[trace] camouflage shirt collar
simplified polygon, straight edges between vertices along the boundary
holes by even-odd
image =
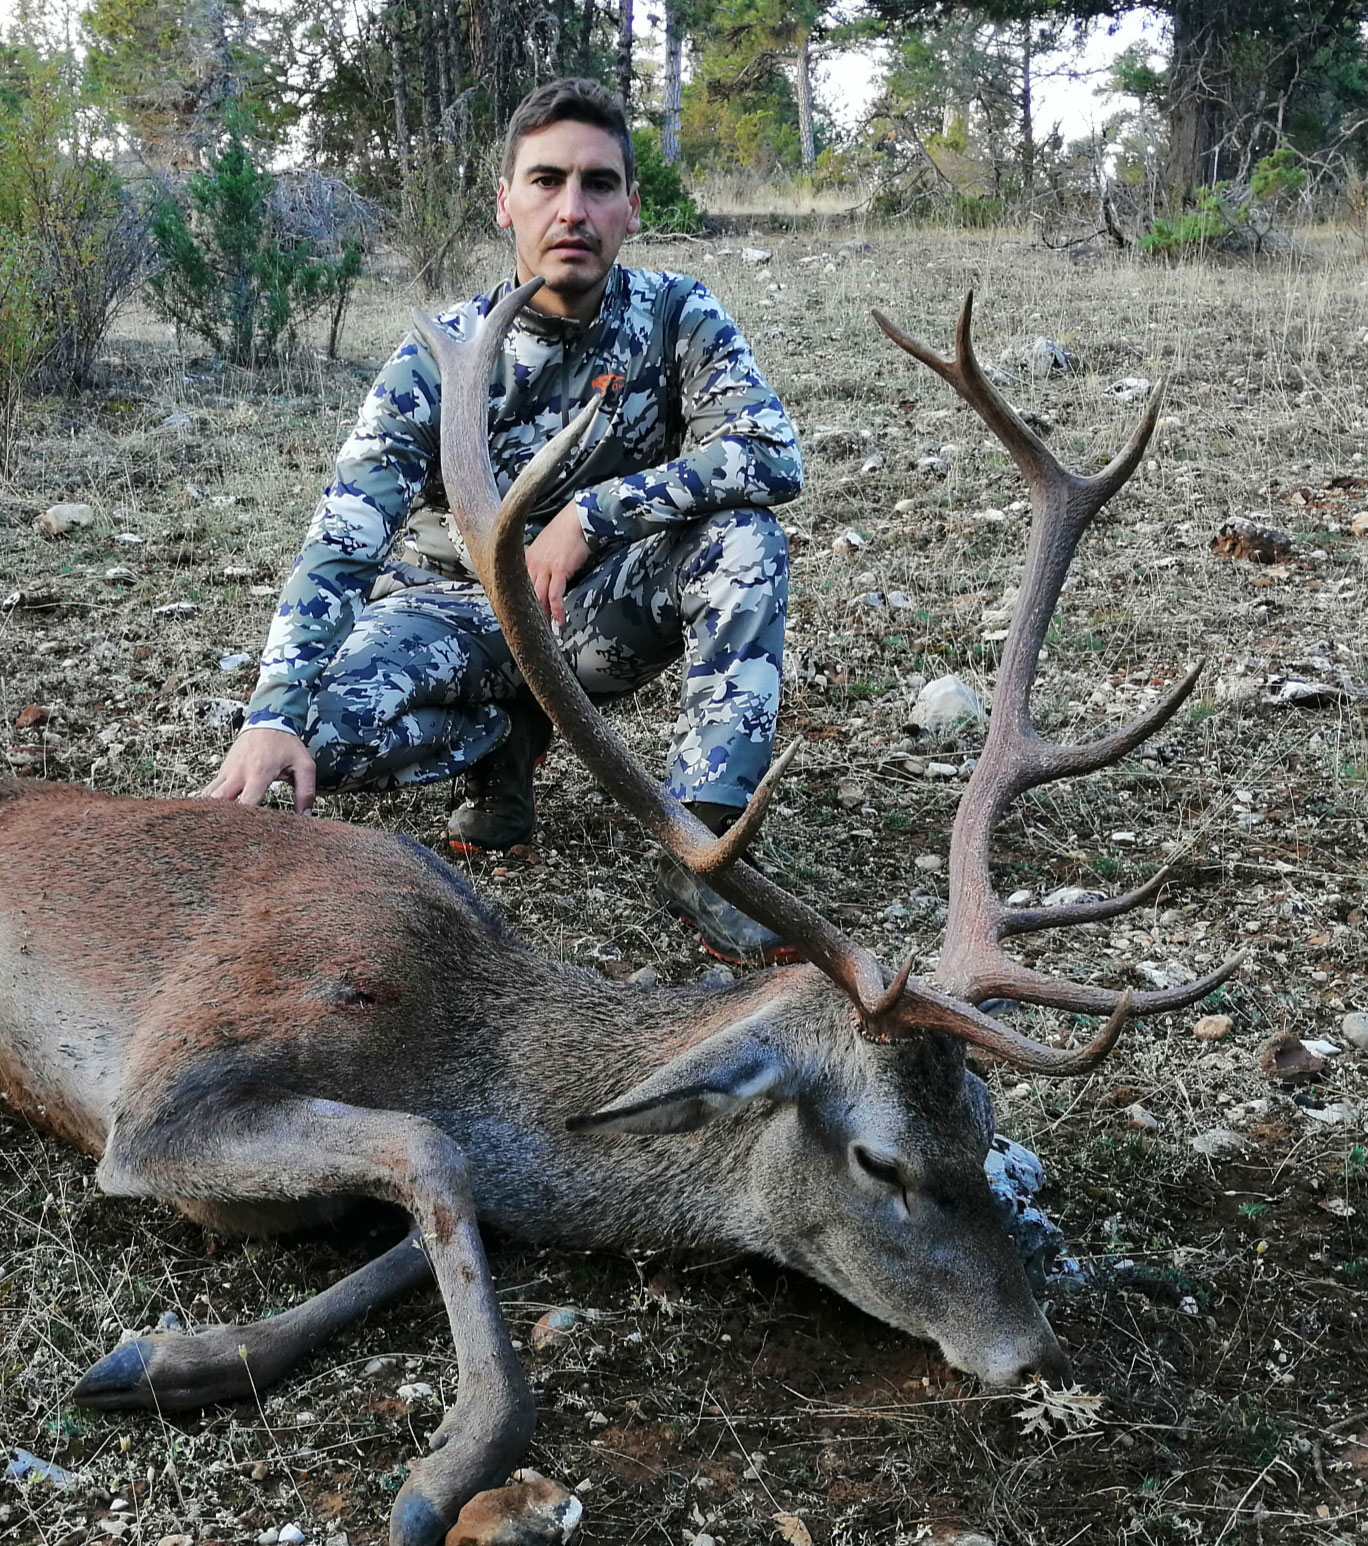
[[[513,324],[513,330],[549,342],[560,341],[568,345],[596,348],[602,340],[613,337],[623,323],[629,297],[629,285],[626,270],[616,262],[609,273],[607,284],[597,314],[586,322],[578,319],[549,316],[529,308],[524,309]],[[507,277],[490,297],[491,306],[517,286],[516,271]]]

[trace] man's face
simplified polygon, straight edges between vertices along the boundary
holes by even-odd
[[[535,301],[538,309],[557,315],[588,317],[597,309],[608,275],[625,237],[639,229],[640,196],[635,186],[627,187],[622,151],[615,137],[599,127],[564,119],[522,138],[511,178],[500,182],[497,203],[498,224],[514,233],[519,279],[541,276],[547,282]]]

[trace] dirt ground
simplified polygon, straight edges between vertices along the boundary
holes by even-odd
[[[1367,1057],[1342,1034],[1344,1015],[1368,1009],[1364,924],[1368,539],[1351,533],[1368,504],[1368,271],[1354,243],[1329,231],[1269,265],[1164,267],[1101,254],[1082,262],[1014,238],[869,233],[863,250],[838,233],[764,239],[771,263],[744,262],[737,239],[634,249],[631,262],[696,271],[732,306],[803,432],[808,490],[788,508],[795,584],[781,739],[805,742],[768,825],[767,861],[786,882],[890,962],[912,949],[924,971],[936,952],[946,877],[913,861],[944,853],[961,779],[926,776],[928,760],[963,767],[982,737],[916,738],[909,717],[919,680],[956,672],[991,699],[1000,606],[1024,551],[1023,489],[1005,454],[943,384],[890,346],[868,319],[873,304],[941,348],[966,288],[975,286],[980,356],[1009,365],[1007,391],[1068,463],[1093,470],[1123,441],[1140,407],[1107,390],[1125,376],[1170,381],[1149,457],[1085,542],[1053,626],[1036,696],[1039,723],[1067,739],[1114,727],[1204,656],[1203,684],[1171,726],[1119,768],[1021,800],[994,845],[998,890],[1123,889],[1172,862],[1175,878],[1154,906],[1072,936],[1034,936],[1027,959],[1110,985],[1181,980],[1248,946],[1239,977],[1204,1005],[1135,1025],[1099,1073],[1083,1082],[995,1076],[999,1127],[1040,1152],[1052,1178],[1045,1197],[1085,1275],[1051,1289],[1048,1309],[1090,1402],[1034,1422],[1027,1397],[975,1389],[936,1356],[801,1280],[754,1261],[575,1256],[492,1242],[492,1261],[515,1338],[553,1306],[583,1312],[569,1337],[524,1356],[542,1413],[530,1464],[580,1490],[586,1544],[776,1540],[775,1514],[796,1516],[817,1546],[940,1540],[971,1529],[1007,1546],[1092,1542],[1345,1543],[1368,1536]],[[135,310],[114,330],[98,390],[30,405],[19,472],[1,492],[0,611],[0,731],[13,769],[138,794],[183,794],[202,786],[227,745],[273,602],[337,445],[414,299],[398,284],[369,283],[358,299],[339,364],[312,354],[262,376],[214,367]],[[89,1161],[0,1117],[0,1432],[78,1475],[73,1489],[0,1482],[0,1541],[154,1543],[177,1532],[228,1546],[294,1522],[311,1541],[379,1542],[394,1492],[454,1388],[455,1363],[436,1293],[422,1294],[327,1346],[262,1402],[181,1420],[76,1411],[66,1400],[76,1378],[129,1328],[253,1319],[299,1301],[358,1264],[367,1246],[353,1238],[245,1245],[217,1241],[166,1208],[98,1197]],[[674,982],[703,969],[697,945],[651,898],[652,847],[558,746],[540,777],[538,864],[476,865],[474,885],[550,955],[621,975],[649,965]],[[438,841],[448,791],[322,802],[327,813]],[[1291,555],[1270,565],[1212,555],[1209,540],[1229,516],[1253,516],[1291,533]],[[615,715],[644,760],[658,768],[676,687],[667,679]],[[1257,1049],[1281,1030],[1340,1046],[1301,1084],[1270,1081]],[[93,504],[96,524],[56,539],[34,533],[35,518],[63,499]],[[1010,367],[1042,335],[1074,353],[1078,369],[1036,376]],[[471,255],[470,289],[501,271],[494,248]],[[1231,1017],[1224,1040],[1198,1040],[1192,1026],[1211,1012]],[[1035,1035],[1070,1035],[1066,1016],[1018,1018]],[[1324,687],[1307,703],[1277,702],[1288,679]]]

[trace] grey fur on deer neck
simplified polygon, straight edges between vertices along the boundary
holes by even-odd
[[[781,1038],[788,1057],[817,1066],[823,1058],[818,1024],[792,1025],[782,1011],[796,998],[827,1004],[834,1017],[847,1021],[851,1013],[813,969],[789,968],[754,975],[725,991],[694,989],[645,990],[528,957],[548,980],[531,984],[522,1022],[492,1049],[498,1064],[499,1107],[428,1112],[458,1137],[470,1161],[479,1214],[491,1224],[531,1240],[642,1248],[704,1244],[773,1252],[775,1243],[751,1196],[748,1175],[762,1128],[777,1115],[769,1100],[694,1132],[655,1137],[567,1131],[567,1120],[604,1106],[705,1037],[746,1021],[760,1037]],[[544,1006],[543,1015],[527,1016],[528,1001]],[[573,1034],[573,1055],[559,1058]]]

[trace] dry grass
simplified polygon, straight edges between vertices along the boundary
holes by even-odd
[[[1107,1397],[1098,1426],[1024,1434],[1018,1398],[970,1391],[935,1356],[761,1264],[676,1262],[677,1300],[648,1289],[658,1264],[494,1249],[494,1264],[517,1336],[550,1304],[572,1303],[602,1312],[565,1345],[527,1356],[544,1414],[533,1463],[585,1490],[587,1542],[767,1541],[776,1509],[802,1514],[818,1543],[905,1542],[957,1520],[1011,1543],[1343,1543],[1368,1533],[1364,1491],[1368,1381],[1364,1059],[1350,1050],[1296,1095],[1268,1087],[1253,1051],[1275,1029],[1333,1038],[1345,1010],[1368,1008],[1362,919],[1368,755],[1363,713],[1366,542],[1346,534],[1368,479],[1368,352],[1363,264],[1330,232],[1279,266],[1164,268],[1108,259],[1085,267],[1011,239],[909,234],[829,265],[816,241],[770,239],[772,271],[760,274],[722,244],[640,249],[632,260],[694,269],[733,306],[810,445],[807,493],[790,510],[796,588],[782,734],[807,740],[772,823],[772,857],[789,882],[886,957],[934,954],[943,880],[912,867],[916,854],[945,852],[957,788],[908,773],[911,677],[958,670],[990,694],[996,652],[980,621],[1015,578],[1025,537],[1015,472],[969,412],[872,329],[871,304],[943,345],[965,288],[977,287],[980,354],[994,360],[1046,333],[1078,352],[1079,374],[1013,384],[1014,400],[1056,422],[1049,441],[1073,465],[1095,468],[1127,434],[1135,411],[1103,395],[1115,377],[1166,375],[1171,390],[1151,457],[1085,543],[1056,620],[1038,694],[1040,720],[1061,735],[1088,735],[1126,718],[1195,658],[1209,659],[1203,687],[1159,742],[1114,771],[1023,800],[996,843],[1001,887],[1126,886],[1176,859],[1177,878],[1157,907],[1070,941],[1040,937],[1039,962],[1111,983],[1142,982],[1141,962],[1205,969],[1241,943],[1253,957],[1219,1004],[1236,1029],[1214,1048],[1189,1033],[1197,1010],[1140,1025],[1089,1082],[999,1081],[999,1125],[1041,1150],[1055,1178],[1047,1201],[1096,1277],[1051,1308],[1086,1388]],[[258,648],[282,571],[372,370],[403,329],[409,297],[391,286],[361,297],[342,366],[304,360],[267,378],[179,359],[160,329],[134,316],[112,341],[107,393],[32,405],[23,485],[0,491],[1,589],[47,600],[0,617],[0,722],[27,766],[135,793],[184,793],[205,782],[227,741],[200,718],[204,699],[245,695],[252,672],[222,673],[219,656]],[[393,1491],[439,1406],[397,1398],[399,1383],[421,1379],[449,1399],[455,1369],[440,1305],[428,1295],[327,1347],[260,1405],[179,1421],[79,1413],[64,1403],[75,1377],[120,1336],[174,1308],[185,1323],[255,1318],[318,1289],[360,1259],[354,1240],[222,1247],[166,1209],[96,1197],[88,1162],[9,1122],[1,1128],[0,1400],[8,1439],[82,1472],[74,1493],[9,1488],[0,1538],[68,1545],[99,1538],[114,1494],[129,1502],[128,1543],[187,1528],[202,1541],[251,1542],[270,1524],[378,1541]],[[649,849],[558,748],[543,778],[543,867],[473,876],[522,932],[562,958],[685,978],[701,965],[690,938],[649,900]],[[1254,512],[1295,533],[1294,561],[1274,571],[1213,559],[1206,542],[1225,515]],[[435,839],[446,813],[443,792],[330,802],[332,812]],[[1338,707],[1288,711],[1241,687],[1278,673],[1349,683]],[[619,714],[644,757],[659,759],[674,685],[665,681]],[[56,499],[89,499],[98,525],[59,542],[33,535],[32,519]],[[1191,1137],[1235,1126],[1245,1147],[1230,1159],[1202,1158]],[[47,739],[9,727],[33,703],[55,708]],[[1152,1134],[1129,1127],[1124,1108],[1138,1099],[1160,1120]],[[917,458],[948,445],[949,473],[915,472]],[[847,526],[869,539],[854,557],[831,551]],[[974,752],[970,736],[929,749],[955,763]],[[869,607],[868,591],[904,593],[906,608]],[[864,789],[862,809],[837,803],[844,780]],[[191,417],[185,433],[157,429],[177,409]],[[154,615],[171,600],[195,603],[183,618]]]

